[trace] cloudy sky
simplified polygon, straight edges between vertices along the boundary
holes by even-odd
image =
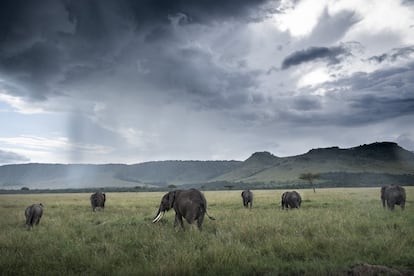
[[[135,163],[158,160],[244,160],[256,151],[269,151],[280,157],[305,153],[312,148],[336,146],[346,148],[379,141],[393,141],[409,150],[414,150],[414,1],[384,0],[317,0],[270,1],[258,0],[210,0],[206,1],[174,0],[123,0],[105,1],[11,0],[0,3],[0,164],[36,162],[47,163]]]

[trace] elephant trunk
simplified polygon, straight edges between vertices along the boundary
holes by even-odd
[[[159,210],[157,215],[153,220],[152,222],[155,223],[159,221],[163,216],[165,212],[163,211],[161,211]]]

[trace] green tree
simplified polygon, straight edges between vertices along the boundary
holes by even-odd
[[[315,186],[313,180],[318,179],[319,179],[320,176],[317,172],[316,174],[310,173],[304,173],[300,175],[299,178],[303,180],[307,180],[312,188],[313,188],[313,191],[316,192],[315,190]]]

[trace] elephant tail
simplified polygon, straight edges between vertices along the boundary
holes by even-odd
[[[215,218],[211,216],[207,213],[207,210],[205,213],[208,217],[209,219],[214,220],[215,220]]]
[[[205,204],[201,204],[201,206],[200,206],[202,211],[207,215],[209,219],[214,220],[215,220],[215,218],[209,215],[207,211],[206,206]]]

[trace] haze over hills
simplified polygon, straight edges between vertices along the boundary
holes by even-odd
[[[0,166],[0,189],[20,189],[24,187],[31,189],[55,189],[109,187],[166,187],[170,185],[181,185],[217,189],[227,186],[257,188],[298,187],[308,185],[305,181],[298,179],[302,173],[316,173],[320,176],[316,185],[327,187],[334,186],[376,186],[389,183],[400,183],[404,185],[414,185],[414,153],[401,148],[398,144],[390,142],[381,142],[344,149],[336,147],[313,149],[304,154],[290,157],[278,157],[268,152],[256,152],[244,161],[167,161],[147,162],[133,165],[117,164],[96,165],[62,164],[21,164]]]
[[[33,164],[11,165],[0,166],[0,189],[18,189],[25,187],[32,189],[56,189],[104,187],[164,187],[172,184],[177,185],[189,183],[197,183],[206,182],[210,179],[227,172],[233,169],[239,165],[240,161],[159,161],[155,162],[147,162],[133,165],[117,164],[96,165],[90,164],[85,165],[73,164]]]

